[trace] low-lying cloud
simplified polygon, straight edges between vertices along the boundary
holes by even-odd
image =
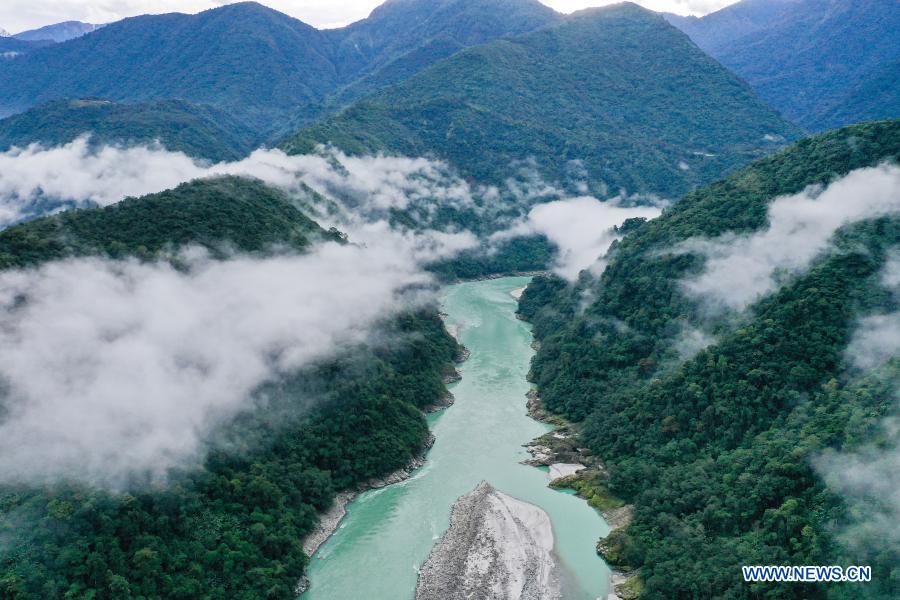
[[[861,318],[846,351],[849,362],[862,369],[872,369],[881,366],[896,356],[900,356],[900,311],[888,311],[865,316]],[[890,292],[895,302],[900,301],[900,253],[895,249],[889,256],[880,275],[880,282]]]
[[[559,247],[559,254],[554,271],[562,277],[574,282],[581,271],[589,268],[596,274],[600,274],[606,265],[602,260],[613,241],[621,237],[614,229],[630,218],[640,217],[651,219],[661,215],[661,209],[656,206],[624,206],[616,199],[602,201],[592,197],[584,196],[538,204],[529,211],[527,217],[509,229],[494,235],[495,241],[517,236],[543,234]]]
[[[841,227],[850,223],[897,213],[900,209],[900,168],[891,164],[854,171],[824,188],[811,188],[798,194],[775,199],[768,209],[769,225],[764,229],[749,235],[728,234],[713,240],[693,239],[682,243],[677,251],[696,253],[707,257],[705,271],[697,277],[683,283],[686,292],[713,307],[741,310],[779,287],[780,278],[803,271],[827,248],[834,233]]]
[[[330,197],[334,197],[358,213],[383,215],[391,209],[406,209],[414,205],[464,207],[472,206],[473,195],[489,193],[484,189],[473,189],[445,163],[421,158],[373,156],[351,157],[337,151],[323,151],[318,154],[290,156],[279,150],[259,149],[240,161],[212,164],[189,157],[183,153],[169,151],[159,145],[127,147],[111,146],[93,147],[86,135],[64,145],[46,148],[37,144],[0,153],[0,227],[40,213],[40,205],[55,202],[78,205],[91,204],[107,206],[130,196],[139,196],[169,189],[190,180],[221,175],[251,176],[288,191],[297,191],[304,185]]]
[[[882,446],[868,445],[849,453],[829,451],[816,458],[814,462],[816,469],[831,489],[845,497],[852,508],[849,523],[839,532],[842,541],[852,550],[858,552],[875,551],[882,552],[887,548],[900,549],[900,528],[896,527],[900,519],[900,446],[897,442],[900,437],[900,422],[894,417],[886,420],[883,424],[885,439],[894,441]]]
[[[216,262],[195,249],[183,257],[189,268],[179,270],[166,263],[117,262],[93,258],[50,263],[38,269],[0,272],[0,380],[3,384],[5,412],[0,427],[0,482],[41,482],[69,480],[116,487],[133,475],[161,480],[172,467],[189,466],[202,458],[204,442],[214,427],[250,407],[255,388],[351,344],[363,341],[376,321],[429,296],[423,292],[406,292],[430,281],[418,264],[463,246],[456,238],[400,236],[375,230],[379,243],[363,246],[326,243],[308,254],[257,258],[239,256]]]

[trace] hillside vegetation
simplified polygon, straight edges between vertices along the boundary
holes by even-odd
[[[136,104],[121,104],[106,100],[88,99],[89,100],[54,101],[0,121],[0,151],[5,151],[13,146],[24,147],[32,143],[39,143],[46,147],[68,143],[82,135],[90,134],[92,143],[97,146],[111,144],[126,145],[161,143],[168,150],[181,151],[193,157],[209,159],[214,161],[237,160],[249,154],[259,140],[258,135],[222,111],[177,100],[167,100]]]
[[[810,130],[817,131],[869,120],[900,117],[900,40],[896,34],[900,26],[900,13],[894,0],[849,1],[845,0],[744,0],[701,18],[669,16],[670,21],[685,31],[702,48],[749,83],[762,99],[777,109],[787,118]]]
[[[446,392],[442,380],[459,350],[433,309],[384,319],[369,345],[360,343],[259,389],[266,401],[221,426],[215,437],[229,443],[214,444],[201,469],[173,471],[166,486],[136,486],[125,494],[72,484],[0,486],[0,538],[12,549],[0,557],[0,597],[21,599],[104,598],[198,598],[221,599],[291,598],[307,563],[300,541],[318,522],[317,512],[330,506],[335,493],[402,467],[425,445],[429,430],[420,408],[438,402]],[[271,248],[303,252],[315,239],[340,239],[335,232],[326,233],[279,194],[254,181],[227,178],[189,183],[168,192],[127,200],[109,208],[76,210],[11,228],[0,234],[0,267],[33,266],[63,257],[93,255],[115,258],[166,259],[166,251],[188,245],[256,252]]]
[[[190,245],[203,246],[214,254],[225,256],[231,251],[261,252],[284,247],[295,251],[307,249],[315,241],[342,239],[336,231],[326,232],[294,206],[286,196],[258,181],[233,177],[222,177],[185,183],[172,190],[137,198],[129,198],[108,207],[71,210],[23,223],[0,232],[0,268],[19,267],[75,256],[102,255],[114,258],[134,256],[147,260],[158,258]]]
[[[862,373],[846,362],[844,353],[859,316],[897,307],[878,280],[890,250],[900,245],[900,221],[896,216],[863,221],[840,230],[834,242],[839,250],[822,255],[807,272],[787,280],[783,288],[753,305],[746,315],[720,321],[708,346],[690,359],[680,358],[675,343],[686,327],[708,319],[701,307],[682,292],[681,280],[703,268],[699,254],[662,252],[689,238],[756,231],[766,225],[768,203],[777,196],[799,192],[810,185],[830,182],[854,169],[900,158],[900,120],[855,126],[811,138],[687,196],[658,219],[641,225],[613,247],[609,266],[596,283],[586,276],[575,289],[556,279],[539,278],[524,292],[519,311],[532,322],[541,347],[533,362],[533,377],[545,406],[585,425],[585,443],[607,462],[609,491],[636,505],[635,522],[606,541],[607,557],[625,568],[639,568],[645,597],[736,598],[890,597],[898,584],[893,569],[897,559],[889,544],[849,551],[841,545],[837,530],[850,518],[850,505],[825,486],[813,467],[813,458],[829,447],[847,450],[880,438],[879,420],[894,411],[899,365],[887,365],[878,373]],[[748,587],[741,579],[740,564],[861,564],[874,567],[874,583],[867,586],[832,588],[821,585],[760,584]]]
[[[440,39],[461,47],[502,36],[530,31],[556,15],[536,0],[511,0],[501,3],[478,0],[440,0],[440,10],[434,10],[434,0],[393,0],[373,13],[373,18],[336,30],[321,30],[254,2],[239,2],[192,15],[179,14],[147,15],[125,19],[73,40],[51,46],[8,61],[0,61],[0,117],[55,100],[96,97],[131,103],[163,99],[181,99],[222,109],[257,133],[269,134],[282,130],[289,123],[305,123],[325,111],[332,95],[363,76],[370,75],[366,89],[379,88],[375,70],[392,62],[402,60],[408,73],[445,55],[419,51]],[[416,60],[405,60],[404,55],[418,51]],[[425,23],[420,20],[423,13],[430,14]]]
[[[325,142],[352,153],[389,152],[415,156],[432,154],[457,166],[465,175],[484,182],[500,183],[514,171],[514,164],[533,159],[538,170],[551,181],[574,186],[585,178],[595,194],[650,193],[674,197],[731,169],[774,150],[786,138],[796,137],[799,131],[757,100],[750,89],[700,50],[661,17],[630,3],[582,12],[565,18],[559,25],[522,36],[500,40],[462,51],[400,84],[350,106],[346,110],[290,137],[281,145],[290,152],[305,153]]]

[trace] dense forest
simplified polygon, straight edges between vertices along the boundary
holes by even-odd
[[[443,381],[459,349],[434,311],[428,310],[385,319],[373,339],[263,387],[256,394],[266,401],[222,426],[209,443],[209,452],[201,469],[172,471],[166,486],[136,484],[123,494],[63,482],[42,487],[8,484],[0,488],[0,541],[5,549],[0,566],[0,597],[45,599],[208,598],[290,598],[307,562],[300,541],[317,523],[317,511],[329,507],[334,493],[405,466],[426,444],[427,426],[420,408],[437,402],[446,392]],[[113,258],[178,258],[167,251],[188,245],[202,245],[224,260],[227,248],[262,254],[268,250],[302,252],[313,239],[344,240],[337,232],[325,232],[278,194],[254,181],[227,178],[186,184],[169,192],[128,200],[109,208],[76,210],[21,225],[0,233],[4,268],[33,265],[67,256],[101,255]]]
[[[258,135],[223,111],[178,100],[166,100],[135,104],[122,104],[100,99],[54,101],[31,109],[23,113],[0,120],[0,151],[7,151],[11,146],[25,147],[32,143],[40,143],[46,147],[68,143],[82,135],[90,134],[92,146],[150,144],[158,142],[171,151],[180,151],[190,156],[214,161],[237,160],[249,154],[260,140]]]
[[[790,120],[810,131],[821,131],[864,121],[897,117],[900,112],[900,92],[896,83],[900,70],[900,42],[895,34],[900,26],[900,15],[893,0],[869,0],[862,2],[849,2],[845,0],[752,0],[733,4],[701,18],[666,15],[671,22],[682,29],[705,51],[750,84],[761,98]]]
[[[800,131],[758,100],[749,87],[699,50],[686,36],[667,23],[662,17],[631,3],[576,13],[550,28],[469,48],[288,138],[280,145],[291,153],[311,152],[319,143],[330,143],[350,153],[392,152],[408,156],[437,155],[476,181],[499,183],[511,174],[510,166],[530,157],[547,180],[564,184],[588,183],[597,197],[609,197],[621,191],[675,197],[732,169],[777,149],[785,140],[799,137]]]
[[[701,254],[663,252],[688,238],[758,230],[766,225],[768,203],[777,196],[799,192],[810,185],[830,182],[852,170],[900,158],[900,120],[855,126],[813,137],[684,198],[655,221],[633,224],[632,231],[611,249],[609,266],[597,282],[585,275],[575,287],[554,278],[537,278],[522,297],[520,313],[533,322],[540,349],[534,360],[532,376],[547,407],[583,424],[586,443],[607,463],[609,491],[636,505],[635,522],[606,541],[608,558],[624,568],[639,568],[645,598],[730,598],[897,597],[897,555],[890,545],[846,548],[837,532],[852,516],[866,511],[827,488],[812,463],[827,447],[847,450],[885,437],[878,423],[895,409],[900,364],[890,362],[874,372],[859,372],[844,355],[858,317],[880,310],[897,310],[896,299],[882,287],[880,276],[890,250],[900,244],[900,221],[895,216],[872,219],[843,227],[833,239],[834,248],[739,317],[712,320],[713,339],[693,357],[679,357],[675,342],[687,325],[710,321],[697,301],[684,294],[679,282],[704,268]],[[740,564],[872,564],[873,583],[866,585],[743,584]]]
[[[228,176],[189,182],[167,191],[138,198],[128,198],[107,207],[72,210],[26,222],[0,232],[0,268],[20,267],[74,256],[97,255],[119,258],[129,256],[150,260],[172,255],[185,246],[202,246],[218,257],[235,251],[259,253],[278,247],[297,251],[308,248],[313,242],[327,239],[341,241],[343,235],[334,230],[326,231],[297,208],[286,195],[256,180]]]
[[[138,16],[117,21],[87,35],[61,44],[36,43],[0,37],[0,51],[22,53],[14,60],[0,60],[0,116],[10,115],[47,102],[77,98],[100,97],[130,103],[179,99],[223,110],[258,134],[287,133],[328,112],[339,109],[344,102],[403,79],[466,46],[533,30],[553,22],[559,15],[536,0],[411,0],[388,3],[374,11],[371,17],[345,27],[320,30],[256,2],[236,2],[192,15],[174,13]]]

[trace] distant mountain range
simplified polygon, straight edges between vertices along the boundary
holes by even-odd
[[[0,151],[5,151],[12,146],[23,147],[35,142],[50,146],[67,143],[88,132],[94,144],[110,143],[128,145],[158,141],[169,150],[186,152],[190,156],[218,161],[239,159],[251,151],[259,140],[254,133],[223,111],[207,106],[198,106],[179,100],[165,100],[134,104],[123,104],[105,100],[93,100],[54,101],[0,121]]]
[[[530,31],[559,17],[536,0],[393,0],[374,12],[371,18],[342,29],[320,31],[293,18],[253,2],[238,3],[192,15],[174,14],[142,16],[119,21],[92,34],[0,63],[0,115],[16,113],[50,100],[81,97],[104,97],[119,101],[139,102],[170,97],[222,108],[258,131],[284,129],[286,123],[307,123],[332,105],[330,97],[362,76],[368,76],[364,91],[380,88],[376,70],[394,65],[389,71],[391,82],[431,64],[456,49],[498,37]]]
[[[800,132],[757,99],[750,88],[701,51],[659,15],[628,3],[611,7],[581,11],[563,19],[555,26],[467,49],[287,139],[282,146],[292,152],[309,152],[319,143],[331,143],[347,151],[359,153],[383,151],[411,155],[436,154],[477,180],[499,182],[510,175],[512,162],[528,159],[552,182],[579,179],[589,182],[594,192],[603,196],[620,191],[650,193],[673,197],[776,148]]]
[[[702,48],[751,84],[762,99],[776,108],[786,117],[810,130],[822,130],[860,121],[900,116],[900,9],[896,0],[744,0],[702,18],[667,15],[669,21],[684,31]]]
[[[17,39],[27,41],[51,41],[59,43],[83,36],[96,30],[104,26],[76,21],[66,21],[19,33],[12,36]]]
[[[658,193],[673,198],[797,137],[799,131],[768,109],[755,95],[807,130],[898,114],[898,16],[893,0],[745,0],[701,19],[667,16],[702,48],[752,86],[751,90],[655,15],[629,3],[565,17],[535,0],[389,0],[366,19],[340,29],[319,30],[254,2],[236,3],[194,15],[172,14],[132,17],[62,43],[0,37],[0,117],[41,107],[22,120],[0,124],[0,138],[12,143],[68,139],[74,131],[92,129],[104,140],[107,125],[119,140],[142,141],[149,132],[170,140],[157,125],[126,131],[124,123],[142,123],[154,101],[177,99],[230,115],[219,145],[177,147],[198,155],[219,158],[245,152],[245,140],[279,140],[292,151],[309,150],[318,142],[332,142],[350,151],[376,150],[441,156],[475,178],[497,179],[513,160],[535,159],[545,175],[559,181],[571,177],[574,161],[582,161],[594,190]],[[105,98],[134,109],[116,108],[113,120],[77,122],[84,113],[45,103],[74,98]],[[34,127],[47,109],[60,118],[39,137]],[[60,36],[86,31],[92,24],[55,25]],[[125,119],[125,110],[137,110],[141,115]]]

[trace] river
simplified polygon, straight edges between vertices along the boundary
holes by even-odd
[[[335,534],[315,554],[307,571],[312,585],[303,600],[408,600],[414,598],[418,569],[449,524],[450,509],[458,497],[471,491],[484,479],[503,492],[544,509],[552,520],[557,554],[565,570],[566,598],[585,600],[605,597],[609,570],[595,552],[596,541],[609,531],[601,516],[582,499],[547,487],[547,473],[537,468],[519,464],[529,457],[522,445],[552,429],[526,416],[525,395],[530,387],[526,379],[532,354],[530,326],[515,317],[516,302],[509,292],[527,285],[527,277],[506,278],[462,283],[445,288],[443,301],[448,323],[459,327],[461,341],[472,353],[461,368],[462,380],[450,387],[456,399],[455,405],[427,419],[437,439],[424,466],[405,482],[359,495],[348,507],[348,513]]]

